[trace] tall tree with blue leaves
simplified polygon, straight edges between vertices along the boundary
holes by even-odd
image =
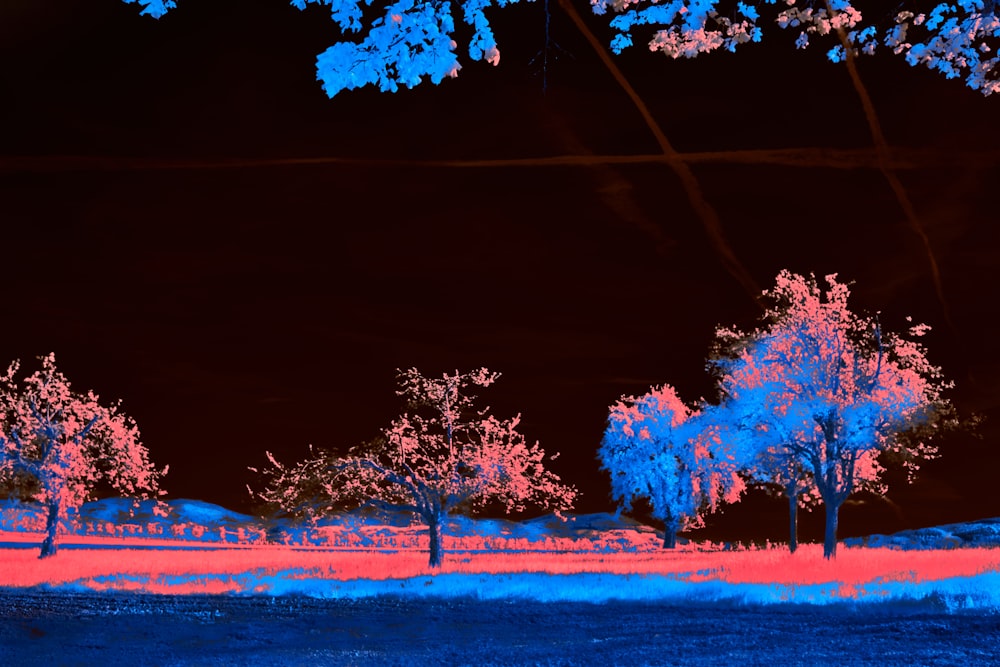
[[[856,315],[848,307],[849,288],[831,275],[826,277],[827,288],[824,292],[814,277],[807,278],[785,271],[778,275],[775,288],[764,294],[771,302],[762,327],[750,332],[720,328],[716,337],[731,353],[713,360],[724,399],[744,434],[743,443],[751,448],[738,450],[742,462],[754,456],[770,456],[780,466],[799,466],[810,475],[825,507],[824,557],[833,558],[836,552],[839,510],[847,498],[862,485],[879,491],[884,470],[880,457],[896,459],[908,470],[911,480],[921,462],[936,455],[936,447],[924,439],[907,436],[914,428],[929,432],[950,414],[950,403],[941,393],[953,385],[943,380],[941,369],[928,362],[925,348],[915,340],[930,330],[926,325],[912,325],[906,337],[883,331],[878,318]]]
[[[613,498],[629,512],[636,500],[644,499],[650,504],[654,518],[664,523],[664,548],[675,548],[677,532],[702,525],[705,513],[716,510],[721,502],[736,502],[744,487],[733,458],[719,446],[722,442],[712,421],[685,405],[671,385],[653,388],[642,397],[624,396],[611,406],[607,426],[598,453],[603,468],[610,473]]]
[[[746,408],[746,402],[737,402],[724,395],[719,405],[705,405],[699,418],[711,426],[715,439],[734,463],[747,486],[761,490],[770,495],[783,495],[789,502],[789,550],[794,553],[798,545],[798,508],[813,508],[818,504],[819,498],[811,473],[786,446],[792,436],[777,423],[767,429],[757,428],[759,416]],[[709,369],[718,361],[722,351],[716,351],[716,356],[709,360]]]

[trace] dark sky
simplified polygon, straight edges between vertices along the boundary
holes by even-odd
[[[552,467],[583,491],[579,511],[611,510],[606,480],[594,458],[610,402],[660,383],[672,383],[689,402],[713,393],[702,366],[716,324],[754,325],[758,306],[727,268],[675,174],[662,161],[601,161],[553,166],[530,157],[656,155],[660,148],[632,104],[570,20],[553,5],[552,35],[563,51],[548,71],[546,92],[531,60],[543,45],[543,13],[539,2],[492,12],[502,56],[499,68],[467,61],[458,79],[388,95],[365,89],[327,98],[315,80],[314,57],[339,37],[322,8],[300,12],[282,1],[188,0],[158,22],[117,0],[5,0],[0,7],[0,213],[2,259],[0,357],[28,361],[51,350],[76,387],[123,400],[157,463],[170,463],[169,497],[193,497],[246,510],[247,465],[262,465],[266,448],[287,461],[304,456],[309,445],[346,448],[376,434],[399,412],[394,369],[415,366],[428,374],[486,366],[504,375],[483,397],[500,418],[523,412],[523,433],[562,456]],[[871,134],[846,70],[771,29],[762,45],[677,63],[638,47],[615,59],[678,151],[692,153],[800,148],[799,159],[782,165],[730,153],[691,166],[739,263],[762,290],[782,268],[855,281],[853,303],[901,329],[906,314],[935,328],[926,340],[931,356],[958,385],[951,396],[961,411],[995,417],[980,429],[984,440],[950,437],[917,485],[892,489],[892,501],[845,508],[841,535],[1000,515],[994,484],[999,387],[992,325],[998,320],[997,277],[998,101],[887,54],[859,62],[887,138],[906,160],[897,173],[911,199],[940,269],[951,326],[936,292],[926,250],[871,157]],[[754,522],[782,536],[781,503],[728,512],[732,530]],[[586,15],[589,26],[606,42],[606,20]],[[298,158],[342,158],[318,163],[281,163]]]

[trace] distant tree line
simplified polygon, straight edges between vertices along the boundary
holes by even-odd
[[[878,314],[864,317],[849,310],[849,287],[830,274],[824,282],[783,271],[763,297],[769,304],[759,326],[749,331],[719,327],[705,368],[716,379],[717,400],[687,405],[671,385],[655,386],[642,396],[623,396],[611,406],[597,457],[610,476],[612,498],[627,510],[642,499],[665,526],[663,547],[674,547],[677,533],[703,524],[706,516],[726,503],[736,503],[749,486],[783,493],[789,504],[789,548],[796,550],[797,507],[823,503],[826,521],[824,556],[836,556],[838,513],[848,497],[859,489],[884,494],[886,466],[902,466],[911,480],[922,462],[937,456],[931,436],[960,422],[944,392],[951,387],[919,341],[929,328],[913,324],[904,335],[884,330]],[[553,458],[520,432],[520,415],[503,420],[476,406],[477,391],[491,386],[500,376],[484,368],[430,378],[413,368],[398,371],[398,390],[405,410],[373,439],[341,453],[318,449],[301,462],[286,466],[268,452],[268,467],[250,469],[262,476],[263,488],[250,493],[275,513],[310,519],[352,507],[408,512],[428,527],[430,566],[442,564],[442,531],[452,513],[488,508],[514,512],[542,509],[560,513],[570,510],[579,492],[546,467]],[[0,486],[44,504],[47,510],[41,557],[55,555],[58,522],[103,487],[127,496],[156,497],[163,494],[158,482],[167,471],[154,469],[135,423],[116,403],[106,407],[93,392],[75,392],[50,354],[40,358],[42,368],[18,383],[16,361],[0,377]]]

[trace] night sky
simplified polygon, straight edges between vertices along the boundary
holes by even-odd
[[[643,120],[578,30],[553,2],[552,37],[561,49],[543,79],[533,59],[544,44],[541,3],[492,11],[501,66],[467,62],[457,79],[386,95],[367,88],[328,99],[315,79],[314,57],[339,37],[324,8],[300,12],[283,1],[187,0],[158,22],[117,0],[5,0],[0,7],[0,319],[0,364],[19,357],[29,373],[49,350],[77,389],[124,401],[157,465],[171,464],[164,485],[171,498],[198,498],[248,512],[246,487],[268,449],[287,462],[306,456],[308,445],[345,449],[377,434],[402,408],[395,391],[395,368],[415,366],[428,375],[486,366],[504,376],[481,396],[499,418],[522,412],[522,433],[562,456],[551,467],[583,492],[577,511],[611,511],[607,480],[594,459],[611,402],[668,382],[689,402],[714,395],[703,364],[717,324],[752,327],[760,312],[748,288],[727,267],[673,171],[654,159],[600,160],[597,156],[656,156],[660,149]],[[996,338],[1000,140],[995,123],[1000,102],[885,53],[858,63],[939,268],[946,306],[937,295],[926,249],[873,161],[872,136],[845,68],[825,61],[824,48],[796,51],[790,37],[771,27],[762,45],[676,62],[637,47],[615,59],[678,152],[718,154],[690,163],[706,199],[718,213],[726,241],[757,289],[769,288],[781,268],[855,281],[852,302],[859,311],[882,311],[885,326],[900,331],[907,315],[931,325],[929,355],[958,386],[950,395],[961,413],[985,415],[981,441],[960,435],[941,440],[942,454],[912,487],[894,486],[887,501],[848,505],[841,514],[841,536],[1000,515],[995,485],[1000,394]],[[785,504],[756,500],[713,521],[720,531],[783,535]],[[780,164],[738,151],[806,148]],[[597,37],[608,42],[607,22],[577,3]],[[803,538],[821,534],[821,511],[804,521]],[[560,165],[533,158],[590,156]]]

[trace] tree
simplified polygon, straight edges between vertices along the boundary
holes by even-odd
[[[450,513],[463,509],[482,508],[492,502],[499,502],[507,512],[524,512],[529,506],[560,511],[570,509],[577,492],[544,467],[545,453],[537,443],[529,446],[518,428],[521,416],[502,421],[475,408],[472,389],[489,387],[500,375],[483,368],[467,373],[444,374],[441,378],[426,378],[414,368],[398,372],[398,394],[406,399],[406,411],[374,440],[354,448],[343,458],[326,451],[293,466],[283,466],[268,452],[271,467],[263,471],[268,486],[256,496],[282,511],[311,517],[343,505],[366,505],[380,510],[409,512],[420,518],[429,531],[429,566],[441,566],[441,530]]]
[[[774,289],[764,294],[774,303],[765,313],[765,326],[747,334],[734,329],[718,329],[717,338],[730,353],[711,362],[719,376],[722,395],[740,423],[745,443],[756,443],[756,457],[769,456],[779,470],[784,466],[800,466],[810,474],[825,507],[824,556],[835,557],[839,509],[850,494],[861,486],[883,492],[881,456],[895,457],[908,471],[911,479],[922,461],[934,456],[937,448],[921,438],[908,437],[907,431],[921,428],[930,433],[950,412],[950,404],[941,393],[953,385],[942,380],[941,370],[927,360],[925,348],[913,339],[929,331],[926,325],[911,326],[908,338],[883,332],[877,317],[857,316],[848,309],[849,289],[832,275],[826,277],[828,288],[823,295],[815,279],[781,271]],[[795,477],[792,469],[785,481]]]
[[[796,48],[805,48],[813,41],[834,41],[827,54],[830,61],[841,62],[850,57],[875,53],[882,43],[913,66],[922,64],[951,78],[963,77],[967,85],[987,95],[1000,91],[1000,57],[995,56],[1000,28],[994,0],[957,0],[953,3],[919,0],[908,0],[887,11],[884,2],[859,0],[664,0],[590,0],[593,13],[604,16],[610,8],[616,15],[609,24],[617,32],[610,44],[616,54],[633,45],[636,33],[644,33],[648,48],[674,58],[689,58],[721,48],[732,51],[742,44],[761,42],[768,23],[797,34]],[[372,10],[370,0],[291,0],[292,5],[303,11],[308,4],[327,5],[344,38],[317,56],[317,78],[330,98],[342,91],[370,85],[395,93],[400,83],[412,88],[428,77],[435,85],[459,72],[456,37],[469,30],[456,28],[455,11],[461,9],[461,19],[471,31],[467,47],[469,59],[499,64],[500,53],[485,11],[493,6],[504,7],[518,0],[397,0]],[[158,18],[177,6],[174,0],[122,0],[143,6],[142,14]],[[560,0],[560,6],[576,15],[568,0]],[[362,33],[361,41],[347,38],[349,33]]]
[[[798,545],[798,508],[814,508],[820,500],[811,472],[787,446],[794,438],[780,423],[771,424],[768,429],[758,428],[760,416],[753,411],[746,409],[753,401],[724,400],[718,405],[710,406],[705,410],[711,412],[711,420],[735,461],[741,475],[747,484],[768,494],[784,496],[789,506],[789,551],[795,553]],[[720,362],[720,352],[716,350],[716,356],[709,359],[709,369]]]
[[[653,517],[665,523],[663,548],[674,548],[678,531],[701,526],[705,512],[715,510],[720,501],[734,502],[745,488],[731,457],[722,450],[718,430],[704,413],[691,410],[679,397],[673,387],[663,384],[640,397],[624,396],[611,406],[607,426],[598,453],[603,468],[610,473],[613,498],[628,511],[636,499],[646,499],[651,504]]]
[[[72,509],[91,499],[99,484],[105,483],[125,496],[163,495],[158,483],[167,470],[158,471],[152,466],[134,420],[121,411],[120,402],[105,407],[99,403],[99,397],[91,391],[83,394],[73,391],[67,378],[56,368],[55,354],[39,357],[41,368],[18,385],[14,378],[21,363],[14,361],[0,378],[0,468],[9,480],[26,473],[38,482],[33,498],[47,507],[46,532],[40,551],[41,558],[55,555],[58,522]]]

